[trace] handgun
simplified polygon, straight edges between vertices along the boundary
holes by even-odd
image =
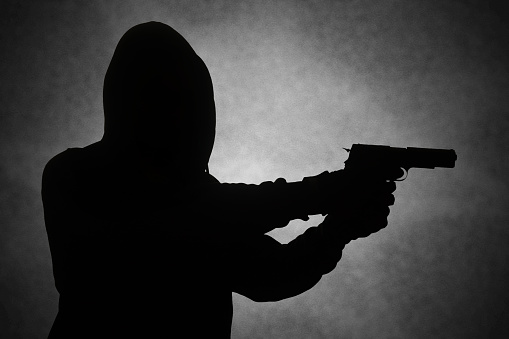
[[[353,144],[350,149],[344,149],[349,152],[349,156],[345,163],[345,171],[355,171],[358,173],[368,173],[371,175],[382,175],[386,180],[397,181],[401,181],[405,179],[410,168],[420,168],[433,169],[437,167],[444,168],[454,168],[457,157],[456,152],[452,149],[444,149],[424,148],[410,147],[404,148],[381,145]],[[394,173],[399,173],[393,169],[400,169],[401,177],[394,177]]]

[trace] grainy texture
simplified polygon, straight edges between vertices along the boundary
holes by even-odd
[[[413,170],[398,189],[388,228],[377,234],[347,246],[341,263],[313,289],[294,298],[276,303],[258,304],[235,294],[232,338],[501,338],[509,336],[508,250],[509,89],[507,5],[500,1],[143,1],[1,1],[0,10],[0,326],[0,338],[41,338],[47,335],[57,310],[57,294],[53,284],[50,256],[43,220],[40,187],[43,166],[53,155],[70,147],[84,146],[102,138],[102,80],[116,44],[126,30],[139,22],[154,20],[168,23],[185,36],[209,67],[214,82],[218,117],[216,142],[209,167],[221,181],[259,182],[283,177],[293,180],[342,167],[347,154],[341,149],[355,143],[367,143],[456,149],[459,157],[455,170]],[[322,219],[315,217],[307,223],[296,222],[272,235],[284,243]]]

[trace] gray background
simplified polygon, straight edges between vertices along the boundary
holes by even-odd
[[[501,1],[263,1],[2,1],[0,39],[0,338],[45,338],[57,311],[57,294],[53,284],[49,249],[44,227],[40,193],[42,167],[53,155],[70,147],[81,147],[102,138],[102,81],[117,41],[130,26],[149,20],[163,21],[182,33],[208,65],[213,78],[218,114],[217,139],[209,167],[221,181],[257,183],[282,177],[291,180],[341,168],[348,155],[341,149],[357,142],[402,146],[454,148],[460,156],[455,169],[415,170],[399,185],[388,228],[372,236],[349,244],[339,265],[312,289],[292,299],[274,303],[258,304],[235,294],[232,338],[460,338],[509,337],[508,250],[509,90],[507,6]],[[322,218],[315,216],[310,222],[295,222],[271,235],[286,243]],[[213,311],[214,305],[195,305]]]

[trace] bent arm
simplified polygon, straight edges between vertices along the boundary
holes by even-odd
[[[269,236],[264,235],[252,240],[241,243],[238,248],[239,252],[234,263],[232,278],[233,283],[232,290],[257,302],[276,301],[295,296],[309,290],[320,280],[323,275],[332,271],[341,257],[343,249],[346,243],[342,239],[329,237],[327,229],[333,225],[328,225],[326,219],[320,226],[310,228],[287,244],[281,244]]]

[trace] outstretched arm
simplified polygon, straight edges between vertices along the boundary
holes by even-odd
[[[212,176],[208,175],[206,189],[201,186],[197,188],[198,194],[192,194],[193,190],[188,190],[195,200],[193,204],[209,212],[209,219],[222,224],[222,230],[214,230],[219,236],[252,235],[264,234],[276,228],[285,227],[290,221],[295,219],[308,220],[310,215],[329,213],[332,205],[341,203],[341,196],[347,196],[352,195],[351,176],[347,176],[343,170],[332,172],[324,172],[319,175],[305,178],[301,181],[289,182],[282,178],[273,181],[267,181],[258,185],[239,183],[220,183]],[[355,189],[363,190],[357,183]]]

